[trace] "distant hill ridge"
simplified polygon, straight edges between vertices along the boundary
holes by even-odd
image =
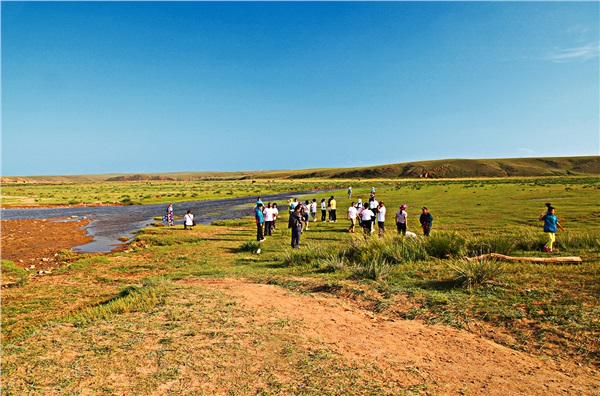
[[[409,179],[422,178],[431,179],[460,178],[532,177],[600,175],[600,156],[575,157],[522,158],[514,159],[452,159],[423,161],[354,168],[331,168],[296,170],[250,171],[230,172],[180,172],[149,174],[131,174],[56,176],[3,177],[1,182],[70,182],[93,181],[168,181],[203,180],[227,180],[292,178],[355,179],[384,178],[405,178]]]

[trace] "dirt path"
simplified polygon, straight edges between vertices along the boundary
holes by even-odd
[[[565,362],[558,363],[544,360],[500,345],[476,335],[441,325],[425,325],[417,321],[395,321],[373,315],[354,306],[351,302],[324,295],[303,295],[285,290],[273,285],[250,284],[235,280],[220,281],[199,281],[195,283],[218,289],[236,299],[240,304],[249,309],[268,310],[278,319],[300,320],[306,337],[320,340],[334,348],[346,359],[357,361],[375,360],[381,365],[401,363],[419,373],[422,378],[436,387],[435,393],[447,394],[524,395],[595,395],[600,394],[600,373],[589,368],[578,367]]]

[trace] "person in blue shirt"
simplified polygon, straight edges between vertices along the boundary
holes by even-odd
[[[255,218],[257,226],[257,241],[261,242],[265,240],[263,233],[264,218],[263,211],[263,205],[262,203],[258,203],[256,208],[255,209]]]
[[[548,234],[548,241],[542,249],[546,252],[553,253],[553,244],[555,241],[555,235],[557,227],[564,231],[566,230],[559,223],[557,218],[555,214],[555,208],[550,205],[552,204],[548,203],[546,205],[548,209],[547,212],[541,214],[539,220],[544,221],[544,232]]]

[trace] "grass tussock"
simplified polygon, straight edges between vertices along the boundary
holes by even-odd
[[[468,288],[471,288],[481,286],[498,282],[505,272],[504,265],[496,260],[482,259],[484,260],[473,260],[461,259],[451,262],[450,267],[454,275],[454,280],[459,283]]]
[[[158,280],[150,280],[141,287],[129,286],[124,289],[115,297],[94,307],[84,309],[70,316],[67,320],[78,325],[85,325],[98,320],[109,320],[117,315],[125,313],[134,312],[147,311],[165,302],[165,299],[171,283],[162,279]]]

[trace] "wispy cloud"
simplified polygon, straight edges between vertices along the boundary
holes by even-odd
[[[590,60],[599,57],[600,51],[600,41],[582,46],[564,49],[558,48],[553,49],[544,59],[559,63],[573,62]]]

